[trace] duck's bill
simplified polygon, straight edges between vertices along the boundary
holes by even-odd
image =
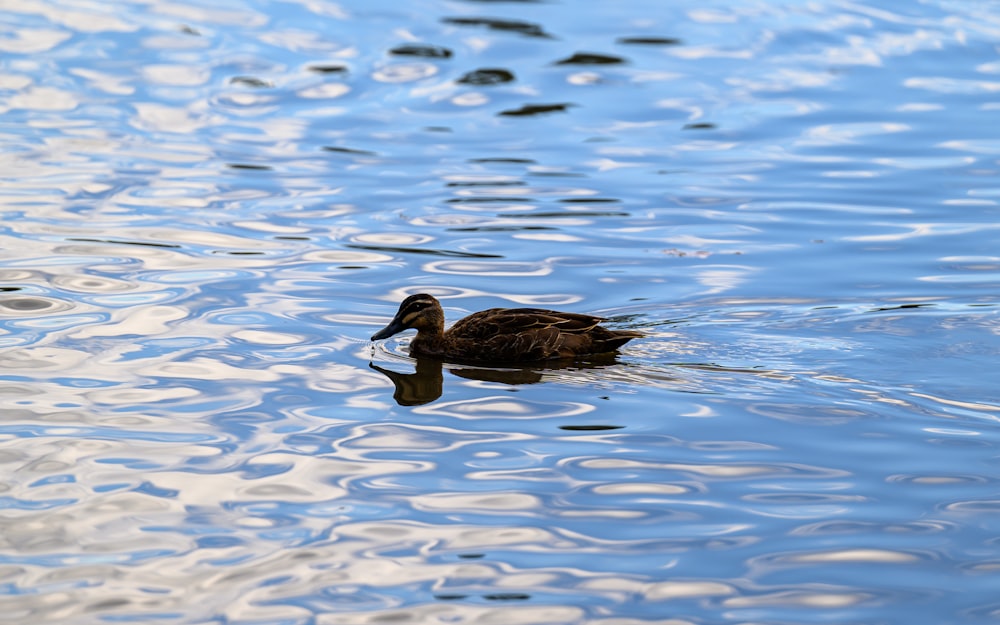
[[[394,318],[391,323],[384,328],[371,336],[371,340],[374,341],[385,339],[390,337],[406,329],[401,322]]]

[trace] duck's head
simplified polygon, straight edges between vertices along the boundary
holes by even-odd
[[[438,300],[429,294],[417,294],[408,297],[402,302],[395,316],[387,326],[373,335],[370,340],[381,340],[392,336],[407,329],[415,329],[419,331],[429,331],[433,333],[439,333],[443,331],[444,325],[444,313]]]

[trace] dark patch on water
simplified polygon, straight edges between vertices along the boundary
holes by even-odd
[[[553,38],[550,34],[545,31],[540,25],[523,21],[493,18],[476,17],[470,18],[460,17],[462,18],[443,18],[441,22],[461,26],[483,26],[489,29],[505,32],[512,32],[531,37],[544,38]]]
[[[468,162],[473,163],[490,163],[513,164],[536,164],[537,161],[527,158],[512,158],[496,157],[494,158],[481,158],[469,159]]]
[[[908,304],[904,304],[893,306],[877,307],[867,312],[880,312],[902,310],[909,310],[935,306],[932,304],[924,304],[910,303]]]
[[[536,177],[566,178],[587,178],[586,174],[575,172],[545,171],[541,171],[539,172],[531,172],[530,175]]]
[[[505,215],[505,218],[515,219],[524,218],[567,218],[590,217],[628,217],[631,213],[618,211],[584,211],[562,212],[533,212],[529,214],[513,214]]]
[[[524,182],[516,180],[504,180],[502,181],[478,181],[456,182],[449,182],[444,186],[451,187],[488,187],[511,186],[523,186]]]
[[[331,64],[329,65],[310,65],[307,70],[318,73],[330,74],[347,73],[348,71],[348,66],[337,64]]]
[[[390,54],[398,56],[407,56],[423,58],[442,59],[446,59],[451,58],[453,54],[451,50],[442,46],[426,44],[405,44],[390,49]]]
[[[449,231],[456,232],[510,232],[533,231],[549,231],[558,230],[558,228],[542,226],[524,226],[520,227],[516,226],[474,226],[470,227],[458,227],[448,228]]]
[[[486,204],[490,203],[497,204],[526,204],[536,202],[532,199],[523,197],[497,196],[499,197],[465,197],[451,198],[445,201],[449,204]]]
[[[456,80],[457,83],[484,86],[500,84],[515,81],[515,75],[510,71],[503,69],[485,68],[469,72]]]
[[[228,163],[225,165],[231,169],[253,171],[273,171],[273,166],[241,163]]]
[[[345,154],[363,156],[377,156],[378,153],[366,150],[342,147],[338,146],[323,146],[322,150],[324,151]]]
[[[576,105],[569,103],[557,103],[555,104],[527,104],[517,109],[510,109],[499,112],[500,116],[532,116],[558,112],[564,112],[569,108]]]
[[[567,58],[555,62],[554,65],[600,65],[623,64],[628,61],[624,58],[612,55],[593,53],[578,52]]]
[[[617,43],[631,45],[655,45],[670,46],[683,44],[680,38],[665,37],[637,36],[635,37],[624,37],[617,39]]]
[[[251,76],[237,76],[229,80],[230,84],[254,88],[271,88],[275,85],[272,82]]]

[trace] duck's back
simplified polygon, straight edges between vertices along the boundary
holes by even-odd
[[[449,356],[460,359],[494,363],[535,361],[559,358],[567,358],[587,354],[608,352],[641,335],[637,332],[609,330],[599,325],[603,318],[591,315],[532,308],[495,308],[471,314],[459,321],[445,333],[444,344]]]
[[[500,335],[511,335],[553,327],[562,333],[576,334],[586,332],[597,326],[604,318],[584,314],[563,312],[533,308],[494,308],[471,314],[455,323],[446,333],[452,336],[466,338],[486,339]]]

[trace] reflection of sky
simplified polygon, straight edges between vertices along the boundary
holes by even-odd
[[[9,5],[0,63],[0,461],[1,555],[9,567],[3,604],[29,620],[79,622],[83,619],[189,622],[486,622],[713,621],[938,623],[985,619],[995,608],[996,521],[997,391],[991,377],[998,355],[996,222],[1000,18],[990,3],[927,3],[888,8],[838,3],[588,3],[580,9],[555,3],[392,3],[74,4],[33,0]],[[406,334],[371,348],[367,339],[410,293],[440,296],[449,321],[488,306],[534,306],[593,312],[645,333],[613,360],[523,371],[437,367],[419,404],[399,405],[394,380],[368,363],[410,374]]]

